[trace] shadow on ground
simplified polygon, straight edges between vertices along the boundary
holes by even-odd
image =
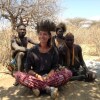
[[[59,95],[58,100],[100,100],[100,79],[96,80],[96,82],[91,83],[79,81],[70,82],[63,86],[59,88]],[[18,86],[13,86],[14,78],[13,78],[10,76],[4,79],[0,79],[0,100],[34,100],[32,99],[37,100],[51,100],[50,96],[48,94],[44,93],[43,93],[37,98],[34,96],[31,90],[25,87],[20,85]]]

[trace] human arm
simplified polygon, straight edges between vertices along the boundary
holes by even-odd
[[[82,53],[82,49],[78,44],[77,49],[78,49],[78,53],[79,61],[81,65],[87,73],[88,69],[84,61]]]
[[[19,46],[15,40],[13,40],[11,44],[12,48],[17,52],[19,51],[22,52],[26,52],[27,50],[25,47]]]
[[[18,52],[19,51],[24,52],[28,50],[24,47],[18,45],[17,40],[17,38],[14,34],[11,38],[11,48],[15,51],[13,52]]]
[[[34,70],[32,69],[36,66],[35,61],[37,59],[38,59],[35,53],[34,52],[34,47],[32,47],[32,48],[28,50],[26,58],[25,65],[24,66],[26,71],[28,72],[30,70]]]
[[[26,56],[25,65],[24,63],[25,72],[29,72],[27,71],[31,70],[31,66],[33,65],[34,58],[32,56],[32,49],[29,49]],[[32,62],[32,60],[33,60],[33,61]]]
[[[52,70],[56,70],[59,66],[58,65],[59,56],[58,52],[56,48],[53,48],[52,61],[52,66],[51,64]]]
[[[82,67],[84,68],[86,77],[87,77],[87,81],[93,81],[96,77],[96,76],[93,72],[89,71],[83,59],[81,46],[80,48],[80,52],[79,56]]]
[[[34,42],[33,41],[33,40],[29,38],[27,38],[29,43],[36,45],[38,44]]]

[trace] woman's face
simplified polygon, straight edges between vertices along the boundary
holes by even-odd
[[[47,43],[50,38],[50,34],[49,36],[48,32],[44,31],[40,31],[38,35],[38,36],[40,43]]]

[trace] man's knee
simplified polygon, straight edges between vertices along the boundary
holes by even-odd
[[[19,51],[18,56],[22,57],[26,54],[24,52],[20,52]]]

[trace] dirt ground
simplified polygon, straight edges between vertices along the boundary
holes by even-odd
[[[97,77],[96,81],[91,83],[82,81],[78,81],[68,82],[66,85],[59,88],[59,95],[57,99],[58,100],[100,100],[100,77]],[[38,97],[37,98],[33,95],[31,90],[25,87],[20,85],[18,86],[13,86],[13,84],[15,80],[12,76],[8,74],[8,70],[4,67],[0,67],[1,68],[0,71],[0,100],[51,100],[50,96],[48,94],[44,93],[43,93]],[[84,59],[88,59],[87,56],[83,56],[86,58]],[[94,57],[93,58],[94,60]]]
[[[70,82],[66,84],[66,85],[59,88],[59,93],[58,100],[100,100],[100,80],[98,77],[95,82],[89,83],[90,82],[76,81]],[[44,93],[41,94],[40,97],[37,98],[33,95],[31,90],[25,87],[20,85],[18,86],[13,86],[14,81],[15,81],[13,77],[10,75],[4,72],[8,72],[7,71],[3,72],[3,70],[0,74],[0,100],[34,100],[32,99],[37,100],[51,100],[50,96],[48,94]]]

